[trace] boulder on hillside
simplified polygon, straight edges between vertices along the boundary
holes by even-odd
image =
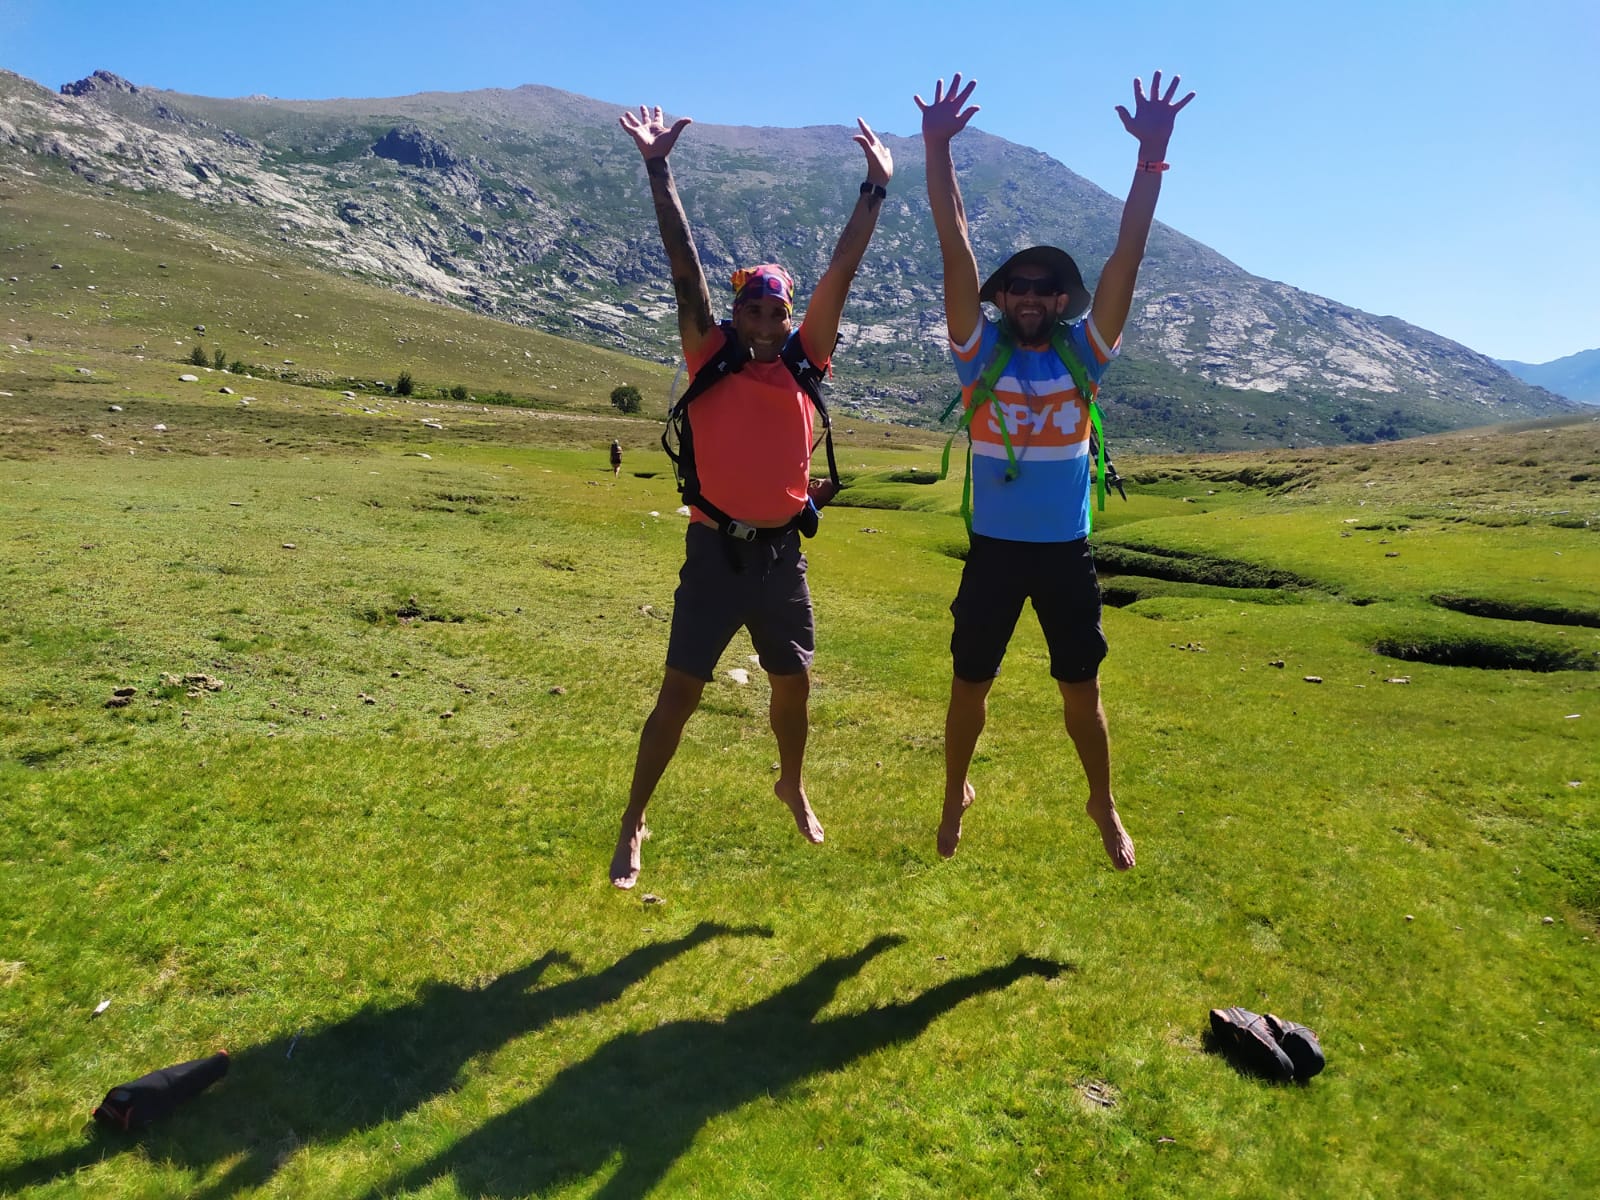
[[[413,124],[392,127],[371,149],[375,155],[404,165],[415,166],[444,171],[454,171],[462,164],[447,144]]]
[[[140,91],[139,87],[111,72],[103,70],[96,70],[89,76],[74,82],[61,85],[59,90],[62,95],[81,96],[97,91],[113,91],[136,94]]]

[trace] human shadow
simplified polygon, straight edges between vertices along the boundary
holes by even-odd
[[[150,1160],[199,1170],[237,1158],[224,1174],[196,1195],[208,1198],[230,1196],[267,1182],[297,1146],[330,1142],[400,1117],[453,1088],[470,1060],[563,1018],[599,1009],[670,960],[714,938],[733,935],[771,936],[771,930],[702,923],[682,937],[637,948],[602,970],[530,992],[552,965],[573,963],[564,951],[552,951],[480,988],[429,983],[414,1002],[389,1009],[366,1008],[347,1019],[306,1034],[280,1037],[231,1054],[228,1077],[142,1136],[111,1133],[95,1128],[83,1145],[0,1170],[0,1194],[67,1176],[102,1159],[139,1147]]]
[[[967,999],[1004,988],[1027,975],[1054,978],[1072,967],[1022,955],[1006,964],[937,984],[911,999],[819,1021],[814,1019],[840,986],[876,956],[904,939],[884,936],[851,955],[827,959],[801,979],[757,1003],[719,1020],[684,1020],[613,1038],[589,1058],[564,1069],[539,1093],[462,1138],[447,1151],[370,1193],[368,1198],[421,1187],[450,1175],[461,1194],[486,1197],[528,1197],[597,1173],[616,1157],[621,1164],[592,1198],[596,1200],[636,1200],[647,1195],[710,1120],[760,1097],[780,1094],[814,1075],[837,1070],[868,1053],[918,1037],[933,1020]]]

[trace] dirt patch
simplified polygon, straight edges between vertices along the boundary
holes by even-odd
[[[1436,594],[1430,597],[1430,602],[1437,606],[1472,616],[1566,626],[1600,628],[1600,611],[1569,608],[1564,606],[1526,602],[1514,602],[1450,594]]]
[[[1573,671],[1592,671],[1600,667],[1594,654],[1558,645],[1505,637],[1426,633],[1380,638],[1372,648],[1377,654],[1404,661],[1497,670],[1524,670],[1538,672]]]
[[[1263,589],[1292,588],[1309,589],[1319,586],[1315,581],[1284,570],[1263,565],[1170,550],[1137,549],[1113,544],[1095,546],[1096,567],[1110,574],[1141,577],[1232,588]]]

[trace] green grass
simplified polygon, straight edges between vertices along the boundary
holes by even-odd
[[[604,879],[640,727],[658,687],[683,531],[655,424],[604,412],[611,383],[566,412],[341,397],[336,389],[180,371],[69,319],[0,358],[0,865],[0,1191],[31,1196],[798,1196],[1569,1196],[1596,1190],[1600,835],[1595,604],[1597,484],[1569,479],[1600,444],[1594,423],[1347,451],[1122,463],[1135,486],[1100,519],[1112,653],[1103,670],[1120,805],[1140,851],[1134,872],[1112,873],[1089,823],[1037,628],[1021,622],[973,769],[978,798],[955,861],[934,855],[951,598],[960,570],[959,480],[910,482],[938,468],[934,438],[861,425],[839,435],[841,466],[855,482],[808,548],[820,630],[807,783],[829,839],[809,848],[775,799],[764,683],[713,682],[655,799],[640,889],[616,894]],[[1304,1089],[1259,1083],[1205,1050],[1206,1009],[1227,1003],[1274,1011],[1318,1029],[1329,1069]],[[85,1134],[87,1112],[112,1084],[222,1046],[235,1058],[228,1080],[138,1139]],[[1395,645],[1546,647],[1569,669],[1487,669],[1379,654]],[[469,377],[465,360],[416,358],[415,374],[541,395],[540,377]],[[341,358],[311,346],[307,369],[386,369],[371,350]],[[604,454],[616,432],[628,456],[614,484]],[[1438,597],[1502,605],[1488,617]],[[721,668],[748,665],[741,635]]]

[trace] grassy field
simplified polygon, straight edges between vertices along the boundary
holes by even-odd
[[[1090,824],[1037,629],[1023,619],[973,768],[978,797],[956,860],[935,856],[950,601],[960,569],[959,480],[930,484],[939,446],[930,436],[849,423],[838,434],[849,489],[808,549],[820,631],[807,784],[829,839],[805,846],[776,799],[764,680],[732,681],[752,651],[737,639],[656,798],[639,890],[615,893],[605,877],[640,726],[658,685],[684,529],[653,423],[606,411],[616,381],[664,395],[666,371],[373,293],[338,308],[410,313],[423,348],[401,363],[373,325],[327,346],[329,307],[269,337],[303,375],[252,379],[180,366],[195,324],[222,324],[191,286],[100,322],[68,250],[116,256],[159,229],[89,227],[36,208],[25,240],[36,256],[0,307],[0,1011],[0,1192],[40,1197],[335,1196],[1578,1196],[1599,1190],[1600,737],[1600,423],[1464,434],[1352,451],[1122,462],[1133,485],[1097,529],[1112,654],[1103,671],[1120,807],[1140,850],[1133,873],[1112,872]],[[1207,1050],[1206,1010],[1231,1003],[1304,1021],[1320,1032],[1330,1065],[1306,1087],[1263,1084]],[[87,1112],[114,1083],[226,1046],[228,1079],[139,1138],[87,1133]],[[530,400],[532,409],[341,391],[400,370]],[[234,329],[263,330],[282,300],[223,271],[207,286],[233,306]],[[604,463],[613,434],[627,450],[619,481]]]

